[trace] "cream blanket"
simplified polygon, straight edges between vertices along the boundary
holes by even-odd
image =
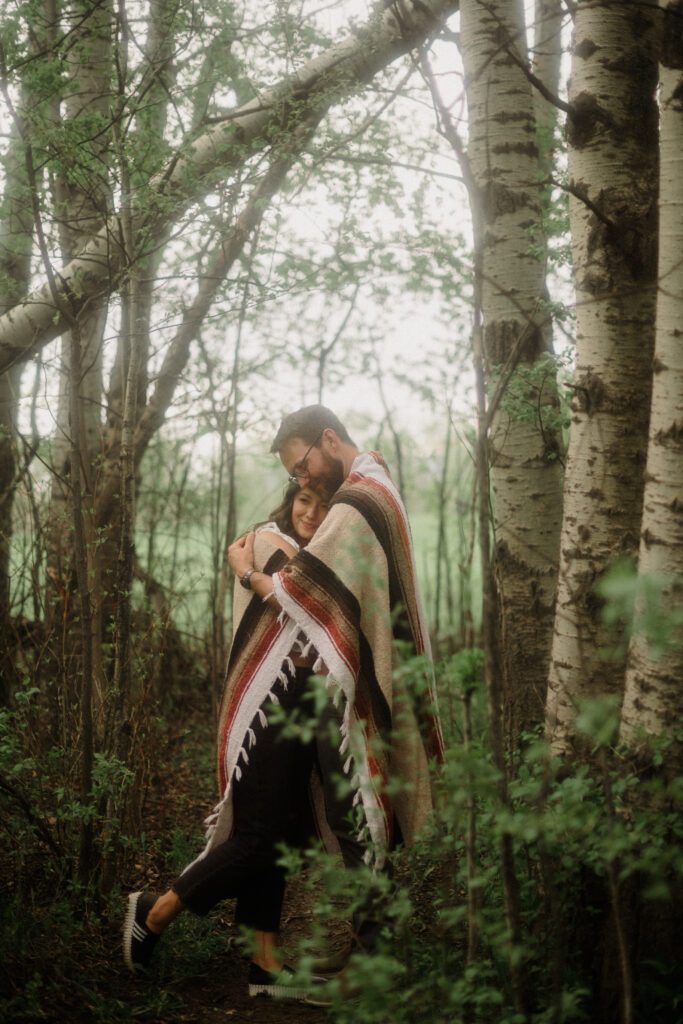
[[[442,758],[443,746],[437,711],[427,627],[419,597],[411,539],[405,508],[381,457],[376,452],[358,456],[347,479],[332,500],[330,511],[310,543],[273,577],[274,592],[286,616],[304,633],[319,655],[317,669],[324,674],[329,690],[341,689],[345,706],[342,749],[347,758],[345,767],[362,803],[366,825],[378,861],[397,835],[409,844],[426,819],[432,805],[428,757]],[[398,664],[407,654],[420,657],[410,678]]]
[[[255,538],[255,566],[271,575],[282,613],[236,586],[233,640],[219,722],[218,747],[218,779],[221,801],[208,820],[207,849],[229,837],[232,829],[232,783],[248,770],[249,752],[256,738],[253,726],[257,718],[266,725],[263,707],[277,678],[286,684],[285,668],[292,653],[315,649],[321,682],[344,706],[341,753],[360,813],[359,837],[368,841],[368,860],[379,866],[396,837],[409,844],[426,819],[432,806],[428,758],[440,759],[443,748],[437,713],[427,629],[418,593],[410,533],[404,506],[380,456],[375,453],[359,455],[349,476],[332,500],[330,511],[312,541],[290,561],[261,534]],[[319,792],[313,796],[321,835],[333,846]],[[407,654],[419,658],[409,677],[399,664]]]

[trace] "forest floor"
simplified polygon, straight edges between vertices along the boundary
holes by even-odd
[[[155,1016],[144,1017],[152,1024],[217,1024],[224,1022],[260,1021],[264,1024],[317,1024],[326,1019],[325,1011],[301,1003],[249,997],[247,990],[248,959],[239,946],[239,934],[232,918],[234,902],[228,901],[205,919],[182,918],[174,927],[179,936],[170,931],[158,949],[162,961],[147,981],[128,975],[121,960],[119,934],[113,936],[122,987],[145,998],[151,986],[161,986],[173,1006]],[[203,846],[201,823],[211,806],[214,789],[214,761],[213,726],[198,714],[190,727],[169,738],[167,761],[148,798],[145,819],[149,843],[147,856],[135,864],[140,875],[130,879],[133,890],[141,887],[157,891],[167,887],[172,878],[159,876],[159,863],[169,858],[157,855],[165,849],[180,866],[192,859]],[[283,915],[281,939],[284,952],[292,956],[300,939],[310,931],[313,901],[301,881],[295,878],[289,883]]]
[[[181,729],[167,735],[164,748],[155,753],[157,772],[145,804],[145,834],[130,877],[121,881],[122,895],[99,912],[94,908],[87,918],[55,920],[54,904],[35,908],[33,927],[36,936],[21,944],[30,951],[18,970],[1,971],[12,977],[10,997],[4,1004],[0,993],[0,1017],[4,1023],[44,1021],[57,1024],[111,1024],[134,1020],[154,1024],[211,1024],[258,1021],[269,1024],[319,1024],[327,1018],[326,1011],[293,1001],[282,1002],[247,996],[248,962],[232,919],[233,903],[228,901],[205,919],[183,914],[156,949],[152,966],[144,977],[130,975],[122,961],[121,930],[126,893],[142,888],[157,892],[167,887],[182,866],[194,857],[202,846],[201,822],[210,808],[214,784],[212,727],[195,711]],[[299,940],[311,931],[312,899],[303,882],[295,879],[289,885],[283,918],[282,943],[286,955],[293,956]],[[344,941],[344,927],[338,928],[338,941]]]

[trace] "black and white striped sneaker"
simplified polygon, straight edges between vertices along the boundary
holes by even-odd
[[[250,997],[262,996],[276,999],[305,1001],[310,996],[312,991],[326,985],[325,979],[313,977],[310,984],[306,985],[294,982],[295,975],[293,970],[285,965],[278,973],[266,971],[252,961],[249,968],[248,989]]]
[[[148,913],[158,898],[155,894],[139,892],[129,894],[127,908],[123,928],[123,954],[126,965],[132,972],[141,972],[147,968],[155,946],[161,936],[152,932],[145,924]]]

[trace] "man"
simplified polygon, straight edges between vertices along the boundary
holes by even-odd
[[[293,481],[332,493],[328,515],[309,544],[273,576],[254,571],[252,558],[253,534],[243,537],[230,547],[230,562],[238,577],[264,600],[277,604],[300,635],[304,635],[317,654],[316,672],[326,677],[328,692],[342,691],[341,742],[336,764],[343,764],[363,820],[357,834],[347,820],[331,822],[346,865],[354,868],[364,861],[381,869],[386,854],[398,840],[410,843],[432,809],[428,757],[441,758],[443,748],[431,678],[428,633],[418,594],[411,540],[404,506],[379,454],[359,452],[342,423],[328,408],[314,404],[284,418],[272,445]],[[407,693],[395,668],[397,640],[413,655],[425,655],[427,680],[421,696]],[[355,935],[360,948],[373,945],[378,915],[370,913]],[[327,804],[326,772],[334,770],[334,752],[319,753]]]

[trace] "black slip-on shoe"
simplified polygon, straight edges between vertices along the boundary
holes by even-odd
[[[291,1000],[306,1001],[312,992],[324,987],[326,983],[325,979],[313,977],[310,983],[305,985],[294,981],[295,975],[294,971],[286,965],[278,972],[268,972],[252,961],[249,966],[248,985],[248,992],[250,997],[267,997],[278,1000]]]
[[[143,972],[147,967],[160,935],[153,933],[145,924],[148,913],[158,898],[155,894],[139,892],[129,894],[123,928],[123,953],[126,966],[133,972]]]

